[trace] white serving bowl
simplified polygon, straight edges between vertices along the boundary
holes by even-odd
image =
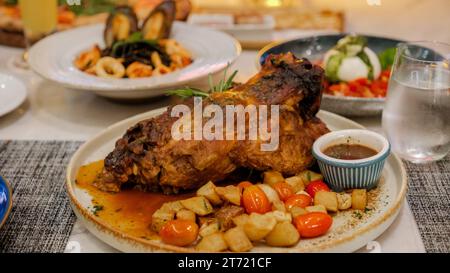
[[[131,79],[127,78],[119,79],[102,78],[84,73],[74,66],[74,59],[83,51],[88,49],[97,44],[102,48],[104,47],[103,36],[104,24],[82,27],[54,34],[49,36],[35,44],[29,51],[28,63],[35,72],[47,79],[69,88],[91,91],[103,96],[118,99],[135,99],[155,97],[163,95],[167,90],[182,86],[197,86],[207,83],[208,75],[220,74],[230,64],[234,62],[241,52],[241,46],[235,39],[225,33],[200,27],[193,26],[180,22],[174,22],[170,38],[176,40],[192,54],[193,63],[182,69],[164,75],[142,78]]]

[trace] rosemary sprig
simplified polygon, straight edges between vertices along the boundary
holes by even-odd
[[[212,76],[210,73],[209,76],[210,92],[222,92],[227,90],[231,88],[233,80],[237,73],[237,70],[234,71],[231,76],[227,79],[226,76],[229,66],[228,64],[224,71],[223,77],[215,87],[212,83]]]
[[[187,98],[195,96],[198,97],[208,97],[209,93],[218,92],[223,92],[230,89],[233,84],[233,80],[236,75],[238,71],[236,70],[232,73],[230,77],[227,78],[227,71],[229,67],[229,63],[224,71],[223,77],[216,86],[213,83],[212,75],[210,73],[208,76],[209,90],[207,91],[195,88],[187,87],[177,89],[166,92],[167,95],[176,95],[183,98]]]
[[[187,98],[195,96],[198,97],[206,97],[210,95],[208,93],[196,88],[185,87],[183,88],[177,89],[169,91],[165,94],[170,95],[176,95],[183,98]]]

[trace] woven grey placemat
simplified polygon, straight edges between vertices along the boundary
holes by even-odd
[[[0,230],[0,252],[63,252],[75,221],[75,217],[69,204],[64,185],[66,168],[71,156],[79,146],[81,142],[51,141],[0,141],[0,174],[12,184],[13,192],[13,206],[7,222]]]
[[[409,163],[405,163],[406,170],[408,175],[409,191],[408,189],[407,199],[416,220],[425,248],[427,252],[442,252],[446,253],[450,252],[450,154],[447,157],[440,161],[425,165],[420,165]]]
[[[71,156],[82,142],[62,141],[0,141],[0,174],[12,184],[13,190],[13,207],[10,215],[5,225],[0,230],[0,252],[63,252],[65,248],[75,220],[66,195],[64,185],[66,167]],[[443,160],[426,165],[405,164],[408,175],[409,190],[407,195],[407,199],[415,218],[427,252],[450,252],[450,155]]]

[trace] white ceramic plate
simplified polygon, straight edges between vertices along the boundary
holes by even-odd
[[[333,226],[327,234],[317,238],[300,240],[296,246],[288,248],[281,248],[258,245],[251,251],[260,252],[351,252],[357,250],[376,238],[386,230],[396,217],[405,197],[407,181],[405,171],[401,161],[396,155],[392,154],[387,159],[378,190],[378,197],[373,204],[376,208],[369,213],[364,215],[363,219],[355,219],[352,211],[340,212],[333,218]],[[131,126],[141,120],[159,115],[166,110],[163,108],[135,116],[111,126],[81,146],[72,158],[67,169],[66,186],[72,207],[78,218],[83,222],[87,229],[104,242],[124,252],[165,252],[169,251],[182,252],[193,252],[193,248],[185,248],[166,245],[157,240],[147,240],[131,236],[110,226],[103,220],[95,216],[87,207],[92,207],[92,197],[84,190],[77,187],[75,183],[76,173],[81,166],[104,158],[109,152],[113,150],[115,141]],[[364,127],[350,120],[329,112],[321,111],[318,116],[324,121],[331,130],[336,130],[358,128]]]
[[[321,104],[321,108],[344,116],[351,117],[361,117],[381,115],[384,106],[385,98],[368,98],[336,96],[331,95],[327,94],[323,94]]]
[[[12,111],[21,105],[25,100],[27,96],[27,91],[25,86],[20,80],[15,77],[11,75],[0,73],[0,116],[4,115]]]
[[[232,37],[224,33],[179,22],[175,22],[173,26],[171,36],[192,53],[193,63],[184,68],[165,75],[135,79],[107,79],[87,74],[76,68],[73,64],[75,57],[83,51],[90,48],[95,44],[99,44],[102,49],[104,47],[103,38],[104,24],[78,28],[54,34],[42,40],[33,46],[29,52],[29,64],[32,69],[45,78],[70,88],[88,90],[93,91],[102,96],[120,99],[133,99],[153,97],[162,95],[166,90],[189,83],[206,81],[208,74],[216,74],[225,69],[228,63],[233,63],[241,51],[240,44]]]

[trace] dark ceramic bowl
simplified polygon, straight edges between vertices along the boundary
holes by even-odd
[[[258,54],[258,64],[261,65],[269,54],[275,54],[291,52],[299,58],[304,57],[312,61],[321,60],[326,52],[336,45],[337,41],[349,34],[336,34],[332,35],[323,35],[303,38],[277,43],[270,44],[262,49]],[[341,97],[324,94],[322,101],[321,108],[332,112],[346,116],[372,116],[381,114],[385,99],[383,98],[369,98],[347,97]],[[396,47],[400,40],[386,38],[373,36],[363,35],[368,40],[368,47],[372,49],[377,54],[391,47]]]

